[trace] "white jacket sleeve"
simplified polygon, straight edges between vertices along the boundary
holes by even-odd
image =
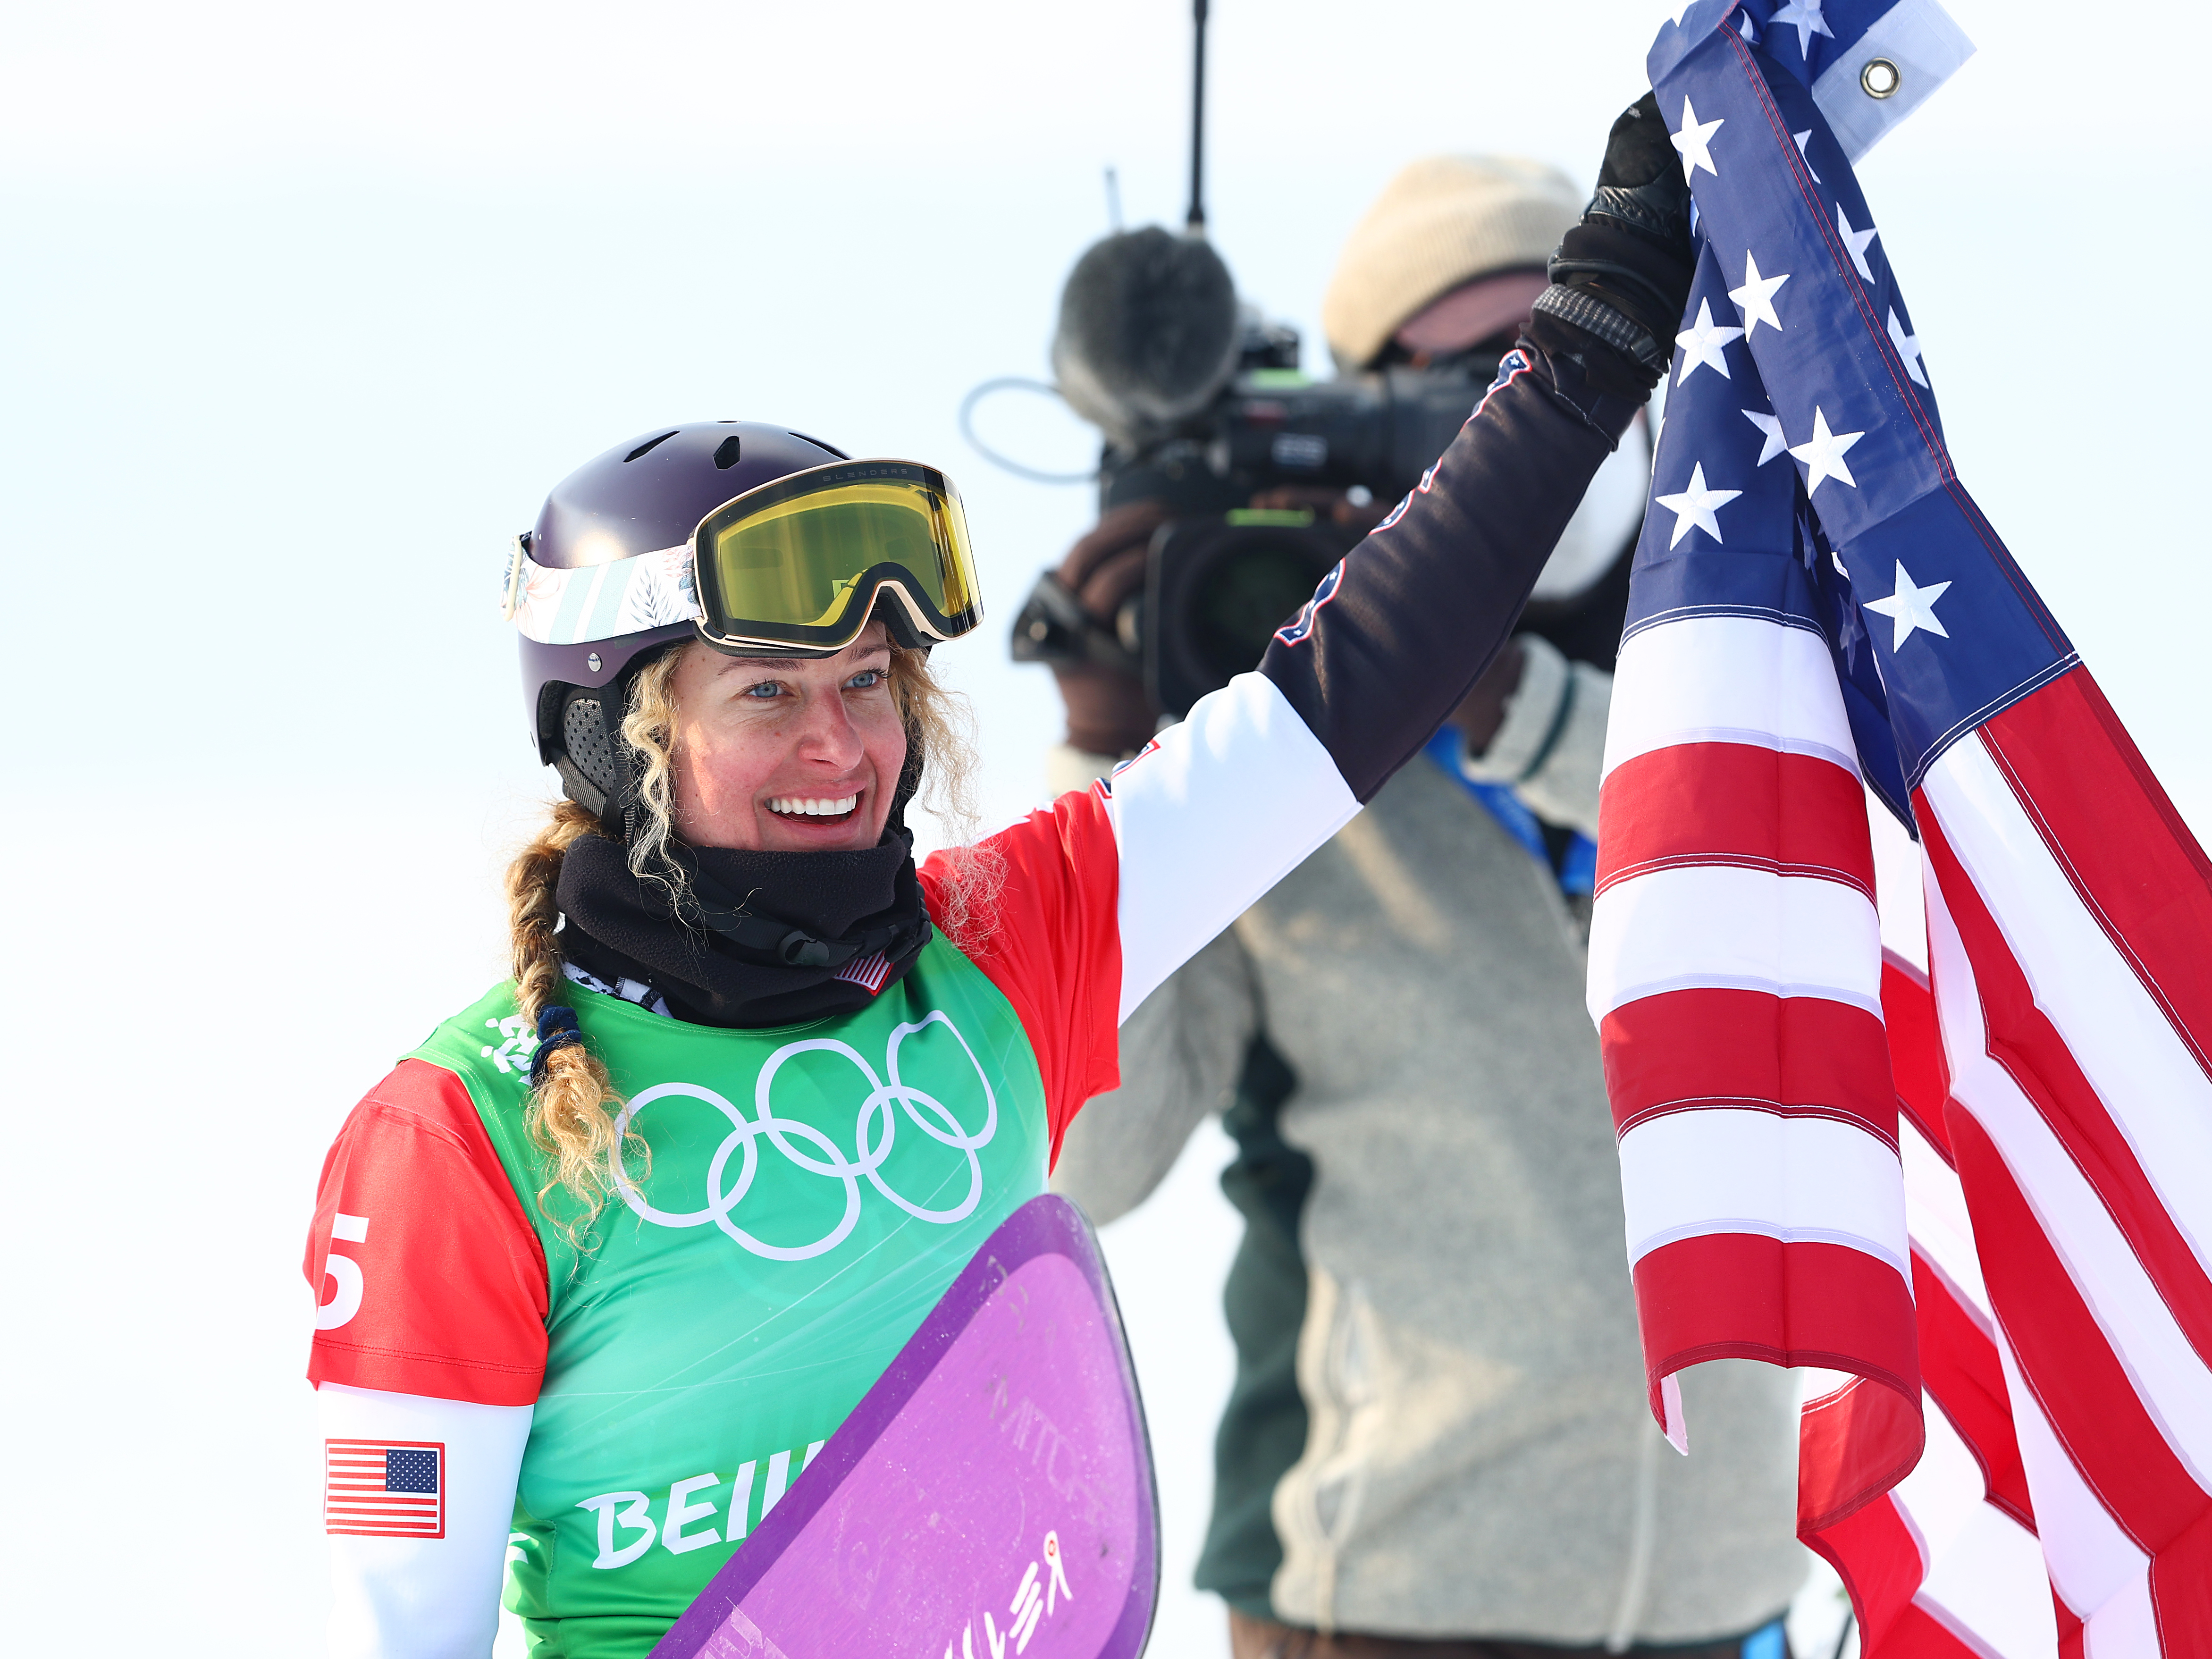
[[[500,1595],[520,1465],[534,1408],[495,1406],[325,1384],[317,1389],[324,1447],[325,1527],[330,1534],[334,1596],[328,1647],[333,1659],[488,1659],[497,1628]],[[440,1536],[380,1536],[377,1505],[348,1496],[362,1482],[345,1468],[349,1441],[370,1450],[393,1443],[437,1449]]]

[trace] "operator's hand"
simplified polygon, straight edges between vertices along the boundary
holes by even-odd
[[[1545,350],[1578,356],[1595,384],[1624,395],[1643,397],[1665,375],[1694,273],[1697,255],[1690,231],[1691,194],[1655,95],[1648,93],[1613,123],[1595,191],[1579,223],[1568,230],[1548,266],[1553,285],[1536,302],[1530,335]]]
[[[1173,516],[1163,502],[1148,500],[1126,503],[1111,510],[1070,550],[1057,574],[1093,621],[1110,630],[1118,627],[1123,606],[1141,596],[1146,582],[1149,545],[1155,532]],[[1066,742],[1071,747],[1095,755],[1117,757],[1134,751],[1152,739],[1159,718],[1138,674],[1094,661],[1054,662],[1051,665],[1066,712]]]
[[[1277,510],[1306,509],[1338,525],[1353,527],[1364,533],[1372,531],[1389,513],[1389,506],[1379,502],[1353,503],[1343,491],[1322,486],[1305,485],[1281,485],[1255,493],[1249,502],[1254,508]]]

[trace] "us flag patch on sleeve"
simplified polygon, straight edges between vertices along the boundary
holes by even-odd
[[[442,1538],[445,1530],[446,1449],[444,1443],[355,1439],[330,1439],[325,1441],[325,1518],[327,1533],[373,1536]]]

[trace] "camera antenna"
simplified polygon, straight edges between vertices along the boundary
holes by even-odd
[[[1206,32],[1208,15],[1208,0],[1194,0],[1194,46],[1189,204],[1186,220],[1186,234],[1204,238],[1206,223],[1202,196]]]

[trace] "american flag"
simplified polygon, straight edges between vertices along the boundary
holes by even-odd
[[[1850,1373],[1843,1389],[1807,1405],[1801,1433],[1800,1532],[1844,1577],[1869,1657],[2212,1655],[2212,870],[2069,643],[1954,475],[1917,336],[1850,161],[1972,50],[1929,0],[1696,0],[1655,45],[1649,69],[1697,201],[1700,263],[1678,343],[1612,707],[1589,983],[1620,1141],[1630,1252],[1655,1413],[1685,1443],[1675,1371],[1724,1355]],[[1928,969],[1882,951],[1869,803],[1917,842]]]
[[[325,1440],[325,1512],[327,1533],[373,1536],[443,1538],[445,1530],[446,1448],[442,1443],[335,1438]]]

